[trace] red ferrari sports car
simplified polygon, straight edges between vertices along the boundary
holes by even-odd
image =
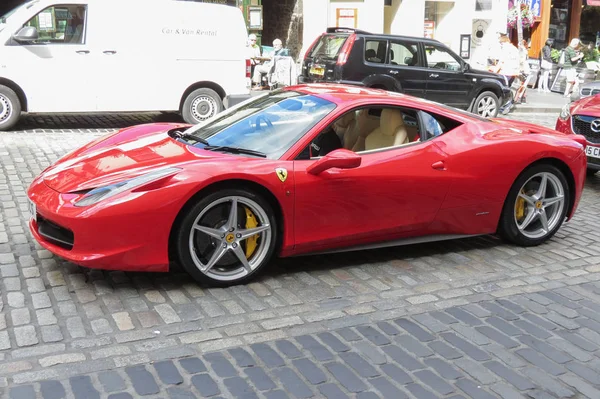
[[[352,86],[316,84],[290,87],[249,99],[197,126],[172,123],[158,123],[130,127],[101,138],[63,157],[34,180],[28,191],[31,208],[30,230],[41,245],[61,257],[85,267],[134,271],[167,271],[171,261],[181,264],[195,279],[215,285],[239,284],[255,276],[275,254],[280,257],[377,247],[497,233],[515,245],[536,245],[548,240],[575,211],[584,186],[586,163],[583,136],[567,135],[535,125],[499,119],[486,119],[431,102],[396,93]]]
[[[557,120],[555,129],[561,132],[580,135],[586,139],[585,148],[588,162],[587,167],[588,174],[593,175],[600,169],[600,95],[593,96],[584,98],[564,106]]]

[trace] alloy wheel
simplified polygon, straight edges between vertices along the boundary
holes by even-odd
[[[493,98],[489,96],[484,96],[486,97],[481,98],[477,104],[476,108],[477,110],[477,114],[483,117],[494,117],[496,114],[496,102]]]
[[[514,211],[514,218],[518,229],[526,238],[535,239],[543,237],[551,232],[561,221],[561,217],[565,203],[565,194],[563,185],[557,176],[548,172],[542,172],[536,174],[529,178],[521,188],[515,202]]]
[[[201,273],[213,279],[223,282],[238,280],[248,275],[261,266],[268,254],[271,241],[273,239],[268,215],[259,204],[248,198],[240,196],[227,196],[214,201],[204,208],[196,218],[189,233],[189,248],[194,264]]]

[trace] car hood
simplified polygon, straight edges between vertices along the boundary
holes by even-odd
[[[574,102],[571,106],[571,114],[578,114],[583,115],[596,116],[600,117],[600,95],[593,96],[587,97]]]
[[[504,83],[504,79],[503,76],[492,72],[476,69],[475,69],[471,67],[467,73],[467,74],[474,75],[480,78],[491,78],[495,80],[497,80]]]
[[[175,124],[151,124],[128,128],[111,135],[103,137],[83,147],[64,157],[43,172],[42,177],[46,185],[55,190],[62,193],[83,191],[111,184],[138,176],[153,170],[170,166],[185,164],[190,161],[201,161],[225,157],[220,153],[215,153],[189,146],[170,137],[168,133],[171,129],[183,126]]]

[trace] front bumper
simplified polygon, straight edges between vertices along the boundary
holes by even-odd
[[[116,201],[110,204],[99,204],[89,207],[76,207],[70,202],[78,195],[60,193],[47,186],[41,178],[36,178],[28,190],[28,197],[36,205],[37,219],[32,218],[29,223],[29,227],[35,239],[45,248],[56,255],[71,262],[85,267],[110,270],[160,272],[167,271],[169,267],[168,252],[169,233],[175,216],[169,211],[167,206],[159,207],[150,199],[145,201],[134,197],[135,201]],[[161,195],[159,191],[142,194],[151,196]],[[60,242],[65,236],[69,238],[69,243]]]
[[[572,119],[571,117],[566,120],[562,120],[558,117],[556,123],[555,130],[565,133],[570,134],[574,134],[572,124]],[[587,169],[596,171],[600,170],[600,159],[595,157],[587,156]],[[586,147],[594,147],[599,149],[596,153],[600,153],[600,143],[592,143],[588,141],[586,143]]]

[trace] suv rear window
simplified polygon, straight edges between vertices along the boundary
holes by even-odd
[[[341,35],[322,35],[320,38],[311,50],[308,56],[312,58],[317,56],[328,59],[335,59],[345,42],[349,36],[347,35],[339,36]]]

